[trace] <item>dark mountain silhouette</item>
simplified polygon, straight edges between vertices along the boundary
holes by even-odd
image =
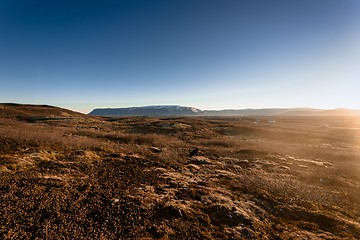
[[[308,108],[278,108],[256,109],[237,109],[215,110],[201,110],[196,108],[174,105],[166,105],[162,106],[151,106],[139,107],[95,109],[88,115],[101,116],[319,116],[350,115],[360,115],[360,110],[338,109],[328,110]]]
[[[148,106],[140,107],[118,108],[95,109],[88,115],[103,116],[192,116],[199,115],[200,112],[202,112],[200,109],[175,105],[163,105],[161,106]]]

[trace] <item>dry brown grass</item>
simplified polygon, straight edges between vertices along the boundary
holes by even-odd
[[[34,126],[24,123],[18,123],[11,126],[0,127],[0,141],[13,141],[23,145],[30,145],[50,147],[57,149],[93,149],[110,148],[112,145],[107,142],[107,141],[100,139],[82,136],[70,135],[68,133],[68,129],[61,127],[53,127],[49,128],[48,126]]]
[[[360,177],[360,142],[359,119],[343,117],[314,118],[277,117],[275,123],[269,123],[269,118],[130,118],[109,119],[103,118],[39,119],[32,121],[3,117],[0,123],[0,239],[65,239],[69,238],[86,239],[250,239],[303,239],[310,238],[345,239],[356,239],[360,233],[360,199],[359,195]]]

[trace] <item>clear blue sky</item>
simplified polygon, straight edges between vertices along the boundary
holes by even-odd
[[[0,102],[11,102],[49,104],[86,112],[96,107],[118,107],[169,104],[177,104],[207,109],[241,108],[298,107],[332,108],[343,107],[360,109],[360,0],[354,0],[217,0],[105,0],[0,0]]]

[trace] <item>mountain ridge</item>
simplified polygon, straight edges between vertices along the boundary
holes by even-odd
[[[332,109],[328,110],[326,109],[304,108],[265,108],[257,109],[253,108],[241,109],[207,110],[202,110],[197,108],[177,105],[156,105],[154,106],[128,107],[124,108],[96,108],[89,113],[89,115],[98,116],[116,117],[139,116],[309,116],[344,115],[360,115],[360,110],[354,110],[342,108]]]
[[[131,107],[121,108],[100,108],[92,110],[88,115],[101,116],[189,116],[196,115],[203,110],[201,110],[196,108],[177,105],[156,105],[152,106]]]
[[[342,108],[330,109],[300,108],[264,108],[258,109],[254,108],[238,109],[208,110],[202,110],[197,108],[177,105],[158,105],[137,107],[115,108],[96,108],[87,114],[80,113],[69,109],[48,105],[23,104],[13,103],[0,103],[0,117],[29,117],[54,118],[95,116],[116,117],[147,116],[161,116],[165,117],[178,116],[178,117],[185,116],[220,116],[218,117],[227,116],[292,116],[339,116],[343,115],[356,116],[360,116],[360,110]]]

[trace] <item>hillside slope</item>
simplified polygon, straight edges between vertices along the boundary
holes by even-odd
[[[87,115],[66,109],[47,105],[36,105],[26,104],[4,103],[0,103],[0,117],[5,118],[35,119],[48,118],[68,118],[83,117],[87,117]]]

